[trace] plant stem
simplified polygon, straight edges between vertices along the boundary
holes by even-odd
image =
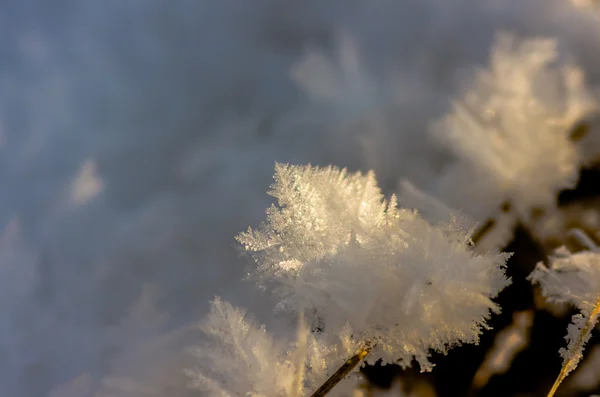
[[[342,380],[362,361],[371,350],[373,346],[367,345],[356,354],[350,358],[317,390],[310,397],[322,397],[326,395]],[[475,245],[490,231],[494,228],[496,221],[491,218],[477,229],[474,233],[471,239]],[[510,203],[504,202],[501,207],[502,212],[508,212],[510,209]]]
[[[355,368],[367,355],[371,350],[372,346],[368,345],[363,348],[356,354],[350,358],[317,390],[310,397],[320,397],[324,396],[329,392]]]
[[[597,318],[600,314],[600,295],[584,326],[579,334],[573,351],[583,351],[583,346],[585,343],[585,337],[595,325],[597,321]],[[565,362],[564,362],[560,372],[547,396],[548,397],[553,397],[561,383],[566,377],[577,365],[579,359],[578,355],[571,354],[571,357]]]
[[[485,222],[472,233],[471,239],[474,245],[476,245],[482,240],[484,236],[488,233],[495,227],[496,223],[496,221],[492,218],[490,218]]]

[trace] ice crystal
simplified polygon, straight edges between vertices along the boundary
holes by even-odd
[[[300,328],[297,343],[287,343],[269,334],[264,326],[260,326],[248,316],[243,309],[236,308],[216,297],[211,303],[211,311],[201,324],[201,329],[210,340],[205,346],[193,349],[193,353],[197,359],[197,366],[186,371],[192,382],[192,387],[210,393],[215,396],[231,397],[235,396],[260,397],[302,397],[317,389],[337,367],[342,364],[347,356],[358,348],[350,339],[348,332],[342,333],[341,344],[329,345],[309,334],[307,330]],[[352,388],[352,381],[336,391]]]
[[[596,246],[581,232],[575,231],[576,236],[589,246],[590,250],[572,254],[566,247],[559,248],[551,259],[549,268],[540,262],[529,277],[532,282],[542,285],[542,294],[550,301],[567,302],[577,307],[581,312],[572,317],[572,322],[568,327],[568,332],[565,338],[568,346],[558,351],[563,359],[563,377],[576,368],[583,355],[585,345],[591,337],[591,333],[597,323],[600,312],[600,248]]]
[[[553,207],[557,190],[573,187],[577,180],[579,157],[575,144],[569,140],[569,129],[592,109],[593,105],[586,91],[582,71],[573,66],[554,65],[558,59],[557,43],[554,39],[534,38],[520,41],[510,34],[500,34],[492,50],[488,68],[479,71],[461,98],[453,101],[452,111],[432,126],[432,135],[453,151],[460,160],[455,179],[461,179],[466,191],[468,185],[490,191],[476,193],[470,197],[481,197],[481,202],[500,200],[495,205],[499,205],[501,200],[509,200],[523,216],[527,217],[532,207]],[[452,180],[451,185],[458,195],[463,189],[457,187],[458,180]]]
[[[475,343],[491,312],[501,309],[491,299],[509,283],[503,272],[507,254],[477,254],[472,249],[468,230],[455,220],[433,226],[415,211],[398,208],[395,196],[386,202],[377,184],[374,173],[352,173],[333,167],[324,168],[276,164],[271,194],[278,200],[267,212],[267,220],[257,229],[240,234],[237,239],[254,257],[258,267],[252,274],[264,288],[272,290],[278,299],[277,308],[284,311],[313,313],[312,321],[327,334],[335,335],[346,325],[351,327],[355,341],[369,341],[376,345],[369,357],[408,366],[415,357],[423,370],[432,369],[428,359],[430,349],[446,352],[448,348],[461,343]]]

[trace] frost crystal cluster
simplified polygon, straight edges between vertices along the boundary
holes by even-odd
[[[551,259],[550,269],[539,263],[530,277],[532,281],[541,284],[544,296],[550,300],[570,303],[582,310],[591,311],[600,295],[600,252],[585,251],[572,254],[564,247],[555,252],[555,254]]]
[[[432,134],[440,142],[451,149],[459,159],[457,169],[450,173],[445,190],[451,195],[461,193],[462,189],[456,189],[456,179],[461,179],[466,190],[473,190],[470,199],[478,199],[478,206],[488,201],[510,201],[522,216],[527,217],[532,208],[553,207],[557,191],[575,186],[580,159],[575,144],[569,138],[569,130],[594,107],[583,82],[583,72],[575,67],[553,65],[558,59],[557,42],[552,39],[536,38],[520,41],[511,35],[501,34],[492,49],[488,68],[479,71],[461,98],[452,102],[452,111],[432,126]],[[469,181],[467,175],[474,175]]]
[[[332,371],[358,348],[348,340],[348,335],[342,338],[342,343],[338,345],[326,345],[318,341],[304,329],[299,329],[299,337],[297,343],[286,343],[276,339],[268,333],[264,326],[259,326],[241,309],[236,308],[216,297],[211,303],[211,311],[201,324],[201,329],[209,340],[204,347],[194,348],[193,353],[199,358],[197,367],[187,371],[194,388],[207,392],[212,396],[229,397],[239,396],[256,397],[299,397],[307,394],[318,387],[325,380],[328,373]],[[353,386],[353,382],[346,382],[346,387]]]
[[[582,312],[573,316],[572,321],[568,328],[567,341],[567,348],[561,348],[559,352],[563,358],[565,375],[576,368],[583,355],[583,350],[585,345],[591,337],[591,333],[597,323],[600,312],[600,247],[590,244],[591,250],[572,254],[567,248],[563,247],[557,250],[551,260],[550,269],[539,263],[529,277],[532,282],[541,285],[543,294],[549,301],[567,302],[577,307]],[[583,233],[576,231],[581,240],[590,241]]]
[[[373,174],[350,173],[333,167],[324,168],[277,164],[271,193],[278,201],[267,212],[267,220],[256,230],[250,229],[236,238],[252,254],[258,266],[253,274],[264,288],[272,289],[278,300],[277,309],[312,314],[313,324],[329,336],[335,336],[346,326],[350,327],[356,341],[376,345],[368,360],[382,359],[386,362],[409,366],[415,357],[424,371],[433,367],[428,358],[430,349],[446,352],[448,348],[461,343],[476,343],[490,313],[500,309],[491,299],[509,283],[503,271],[508,254],[491,253],[482,255],[472,251],[469,234],[457,220],[437,225],[430,224],[415,211],[398,208],[395,196],[386,202]]]

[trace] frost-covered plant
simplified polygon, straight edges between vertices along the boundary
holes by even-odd
[[[477,208],[482,207],[479,212],[466,208],[467,213],[484,220],[503,200],[510,201],[525,221],[533,208],[552,208],[558,190],[574,187],[578,176],[579,156],[576,146],[569,138],[569,130],[594,107],[586,90],[582,71],[576,67],[557,64],[558,55],[556,39],[536,38],[519,41],[512,34],[499,34],[492,49],[488,67],[477,72],[473,81],[468,84],[463,95],[452,102],[452,111],[432,125],[431,133],[441,143],[451,149],[459,161],[441,183],[440,194],[449,198],[452,204],[467,195],[471,200],[475,198]],[[455,189],[458,183],[466,189]]]
[[[214,341],[204,348],[196,348],[195,353],[206,367],[187,372],[193,380],[193,386],[217,396],[235,396],[242,392],[255,396],[280,396],[291,395],[296,370],[293,362],[287,358],[286,347],[273,340],[264,327],[257,326],[247,318],[244,312],[217,298],[211,302],[211,311],[201,326],[202,331]]]
[[[211,303],[211,311],[199,327],[210,340],[204,347],[194,348],[193,353],[199,358],[197,367],[186,371],[192,382],[192,387],[205,392],[211,392],[211,396],[232,397],[236,396],[259,397],[301,397],[319,386],[331,368],[340,364],[348,354],[356,349],[347,335],[341,339],[346,342],[339,345],[327,345],[319,341],[309,334],[307,329],[300,327],[298,341],[294,343],[287,343],[276,339],[249,317],[243,309],[236,308],[217,297]]]
[[[533,283],[541,284],[543,296],[550,301],[571,303],[581,311],[572,317],[572,322],[568,327],[568,332],[565,338],[568,346],[558,351],[563,359],[563,366],[549,396],[553,395],[564,378],[576,368],[583,355],[583,351],[600,316],[600,248],[581,232],[575,229],[574,234],[587,245],[590,250],[576,253],[572,253],[565,247],[558,248],[550,259],[550,268],[539,263],[529,277]]]
[[[256,230],[251,228],[236,238],[252,254],[257,264],[253,276],[262,287],[271,289],[278,300],[276,309],[295,313],[302,312],[313,313],[312,322],[333,339],[345,327],[350,327],[356,341],[374,345],[368,361],[373,362],[379,359],[407,367],[415,357],[424,372],[434,367],[428,360],[431,349],[443,352],[460,343],[475,343],[491,312],[497,312],[501,309],[491,300],[509,283],[503,271],[508,255],[499,253],[477,254],[471,248],[469,232],[456,220],[433,226],[415,211],[398,208],[395,196],[386,202],[378,186],[373,172],[352,174],[334,167],[324,168],[276,164],[271,194],[278,200],[267,212],[267,220]]]

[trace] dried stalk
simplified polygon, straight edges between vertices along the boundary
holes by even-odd
[[[578,336],[574,349],[574,351],[582,351],[585,343],[585,337],[595,325],[600,314],[600,295],[584,326]],[[553,397],[561,383],[566,377],[577,365],[580,358],[576,355],[572,355],[563,365],[560,372],[547,396],[548,397]]]
[[[373,346],[367,345],[356,354],[350,358],[316,391],[310,397],[322,397],[326,395],[340,382],[364,359],[371,350]],[[490,218],[490,219],[474,231],[471,240],[475,246],[488,232],[489,232],[494,228],[496,223],[494,219]],[[502,211],[506,212],[511,206],[507,203],[502,203]]]
[[[368,345],[363,348],[356,354],[346,361],[324,384],[316,391],[310,397],[323,397],[330,391],[354,369],[367,355],[371,350],[372,346]]]

